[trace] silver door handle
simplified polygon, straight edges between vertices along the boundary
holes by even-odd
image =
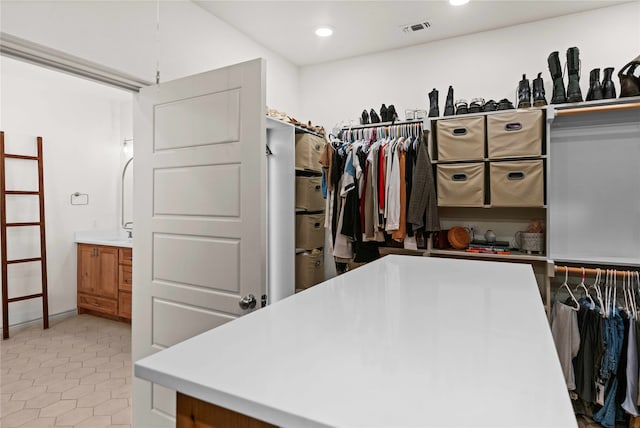
[[[255,308],[257,303],[255,296],[251,294],[248,294],[248,295],[241,298],[239,302],[239,304],[240,308],[244,310],[251,309]]]

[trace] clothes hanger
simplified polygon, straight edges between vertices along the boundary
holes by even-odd
[[[596,276],[594,280],[594,284],[589,286],[588,290],[594,289],[596,294],[596,298],[599,304],[599,312],[601,316],[605,316],[605,312],[604,308],[605,308],[599,283],[600,283],[601,279],[601,269],[597,267],[596,272]]]
[[[570,287],[568,285],[568,269],[565,265],[565,279],[564,283],[560,286],[560,289],[564,287],[568,292],[571,298],[575,304],[575,307],[569,306],[572,310],[577,311],[581,308],[579,303],[571,291]]]
[[[594,301],[590,295],[588,290],[585,284],[585,269],[586,268],[582,267],[582,273],[581,280],[580,284],[577,285],[574,291],[575,292],[576,292],[581,288],[583,289],[585,293],[585,297],[589,300],[590,304],[590,309],[594,309],[595,305]]]

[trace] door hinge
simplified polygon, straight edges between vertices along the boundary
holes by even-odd
[[[267,304],[267,295],[265,294],[263,294],[261,298],[261,307],[265,307]]]
[[[273,153],[268,145],[266,145],[266,156],[270,156],[274,154]]]

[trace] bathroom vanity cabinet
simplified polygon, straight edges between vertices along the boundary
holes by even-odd
[[[120,247],[79,243],[77,252],[78,264],[77,299],[78,313],[90,313],[96,315],[127,320],[131,320],[131,301],[132,279],[131,271],[132,249]]]

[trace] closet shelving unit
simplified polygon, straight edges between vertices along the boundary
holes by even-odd
[[[341,127],[342,131],[349,131],[367,129],[382,127],[387,127],[400,125],[423,124],[423,129],[429,118],[425,118],[423,119],[417,119],[401,121],[372,123],[364,125],[350,125]],[[381,256],[390,254],[401,255],[422,256],[426,256],[428,251],[427,248],[409,249],[397,246],[379,246],[379,252]]]
[[[640,97],[613,99],[549,106],[547,113],[550,145],[549,183],[548,187],[549,203],[547,223],[553,232],[549,237],[547,247],[550,279],[556,275],[556,269],[564,276],[564,265],[575,268],[581,272],[581,267],[638,271],[640,265],[640,176]],[[579,272],[573,269],[570,274]]]
[[[542,159],[545,165],[545,204],[539,207],[497,208],[485,203],[482,207],[439,207],[443,230],[453,226],[484,225],[495,230],[500,241],[513,236],[512,232],[524,229],[529,219],[545,219],[545,253],[540,255],[512,253],[508,255],[468,253],[460,250],[435,250],[430,239],[426,254],[427,256],[453,257],[525,263],[530,263],[536,273],[547,312],[550,313],[551,280],[556,274],[557,267],[566,265],[576,269],[593,267],[637,270],[640,266],[640,197],[640,171],[637,167],[640,163],[640,97],[546,106],[542,109],[545,114],[542,155],[534,158]],[[435,132],[431,132],[430,154],[434,166],[454,162],[434,159]],[[438,121],[452,116],[425,119],[425,128],[434,131]],[[491,112],[465,115],[460,117],[487,116],[503,112]],[[503,227],[510,232],[505,235],[499,232],[498,227]],[[486,157],[475,162],[490,162],[491,158]],[[484,233],[481,226],[478,233]]]

